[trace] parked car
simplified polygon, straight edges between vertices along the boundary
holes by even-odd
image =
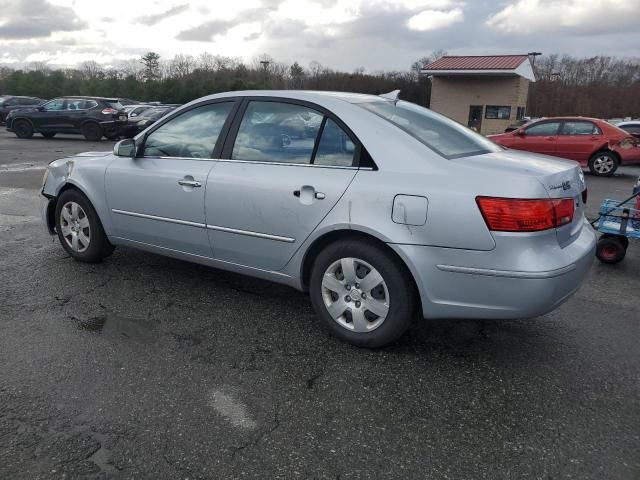
[[[130,119],[134,118],[138,116],[143,112],[152,108],[154,107],[150,105],[146,105],[142,104],[144,105],[133,105],[125,106],[124,109],[127,114],[129,119]]]
[[[98,97],[63,97],[54,99],[39,106],[10,112],[6,120],[7,130],[15,133],[18,138],[31,138],[35,132],[40,133],[47,138],[52,138],[58,133],[83,134],[87,140],[98,141],[104,136],[110,139],[117,138],[120,127],[127,123],[127,116],[117,99]]]
[[[133,139],[121,140],[112,153],[92,152],[50,162],[43,184],[43,215],[50,233],[55,234],[70,256],[82,262],[97,262],[111,254],[116,246],[127,246],[278,282],[309,292],[312,304],[325,325],[337,336],[359,346],[376,347],[387,344],[403,334],[417,314],[429,318],[529,318],[551,311],[569,297],[586,277],[594,258],[596,235],[584,216],[585,180],[578,163],[505,149],[439,114],[396,98],[344,93],[292,91],[225,92],[201,98],[167,115]],[[314,138],[283,142],[288,117],[294,118],[320,118]]]
[[[130,117],[128,123],[120,128],[120,135],[129,138],[133,137],[150,126],[155,122],[175,109],[175,107],[163,106],[153,107],[146,109],[133,118]]]
[[[577,161],[583,166],[588,167],[592,174],[600,176],[612,176],[620,164],[635,165],[640,164],[640,148],[636,139],[627,132],[603,120],[583,117],[555,117],[533,122],[509,133],[489,136],[490,140],[505,147],[560,157]]]
[[[0,96],[0,123],[4,124],[7,114],[12,111],[18,109],[38,106],[45,101],[37,97],[21,96]]]
[[[632,135],[640,140],[640,120],[633,120],[629,121],[622,122],[616,125],[618,127]]]

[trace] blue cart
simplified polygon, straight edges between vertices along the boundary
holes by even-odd
[[[597,222],[597,230],[602,234],[597,244],[596,255],[598,259],[604,263],[614,264],[619,262],[625,257],[626,251],[629,245],[629,238],[640,238],[640,211],[637,207],[636,199],[640,194],[636,194],[626,200],[621,202],[616,200],[606,199],[601,205]]]

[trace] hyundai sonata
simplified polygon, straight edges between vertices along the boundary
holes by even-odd
[[[286,284],[307,292],[318,315],[335,335],[356,345],[372,347],[386,345],[404,333],[417,314],[430,318],[516,319],[534,317],[553,310],[576,290],[592,264],[596,235],[584,218],[585,182],[577,163],[529,153],[506,150],[472,131],[429,110],[397,99],[397,92],[381,96],[341,93],[290,91],[226,92],[198,99],[172,112],[134,138],[120,141],[111,152],[91,152],[51,162],[43,186],[43,214],[51,234],[57,234],[63,248],[76,260],[96,263],[111,254],[115,246],[131,247]]]

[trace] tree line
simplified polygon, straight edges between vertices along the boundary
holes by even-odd
[[[347,91],[378,94],[400,89],[402,98],[425,106],[429,105],[431,81],[418,73],[423,66],[446,53],[438,51],[416,61],[405,71],[367,72],[362,67],[351,72],[336,71],[317,62],[304,66],[296,62],[287,65],[265,54],[248,63],[236,58],[204,53],[198,56],[181,54],[165,61],[156,52],[149,52],[140,58],[122,62],[116,67],[104,67],[94,61],[83,62],[74,68],[49,68],[46,64],[38,63],[22,69],[0,67],[0,94],[31,95],[47,99],[66,95],[90,95],[129,98],[142,101],[159,101],[167,103],[183,103],[208,94],[226,91],[254,89],[302,89]],[[528,114],[534,116],[580,115],[606,118],[632,116],[640,116],[640,60],[604,56],[584,58],[555,55],[537,57],[534,67],[538,81],[530,86]]]

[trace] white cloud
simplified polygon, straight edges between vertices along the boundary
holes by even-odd
[[[418,31],[429,31],[448,27],[464,20],[464,15],[461,8],[455,8],[449,11],[431,10],[424,10],[408,19],[408,25],[410,29]]]
[[[518,0],[487,19],[486,25],[497,28],[501,31],[507,33],[526,33],[571,30],[587,33],[600,33],[613,30],[620,32],[631,28],[637,30],[640,20],[640,6],[637,1],[627,0]]]

